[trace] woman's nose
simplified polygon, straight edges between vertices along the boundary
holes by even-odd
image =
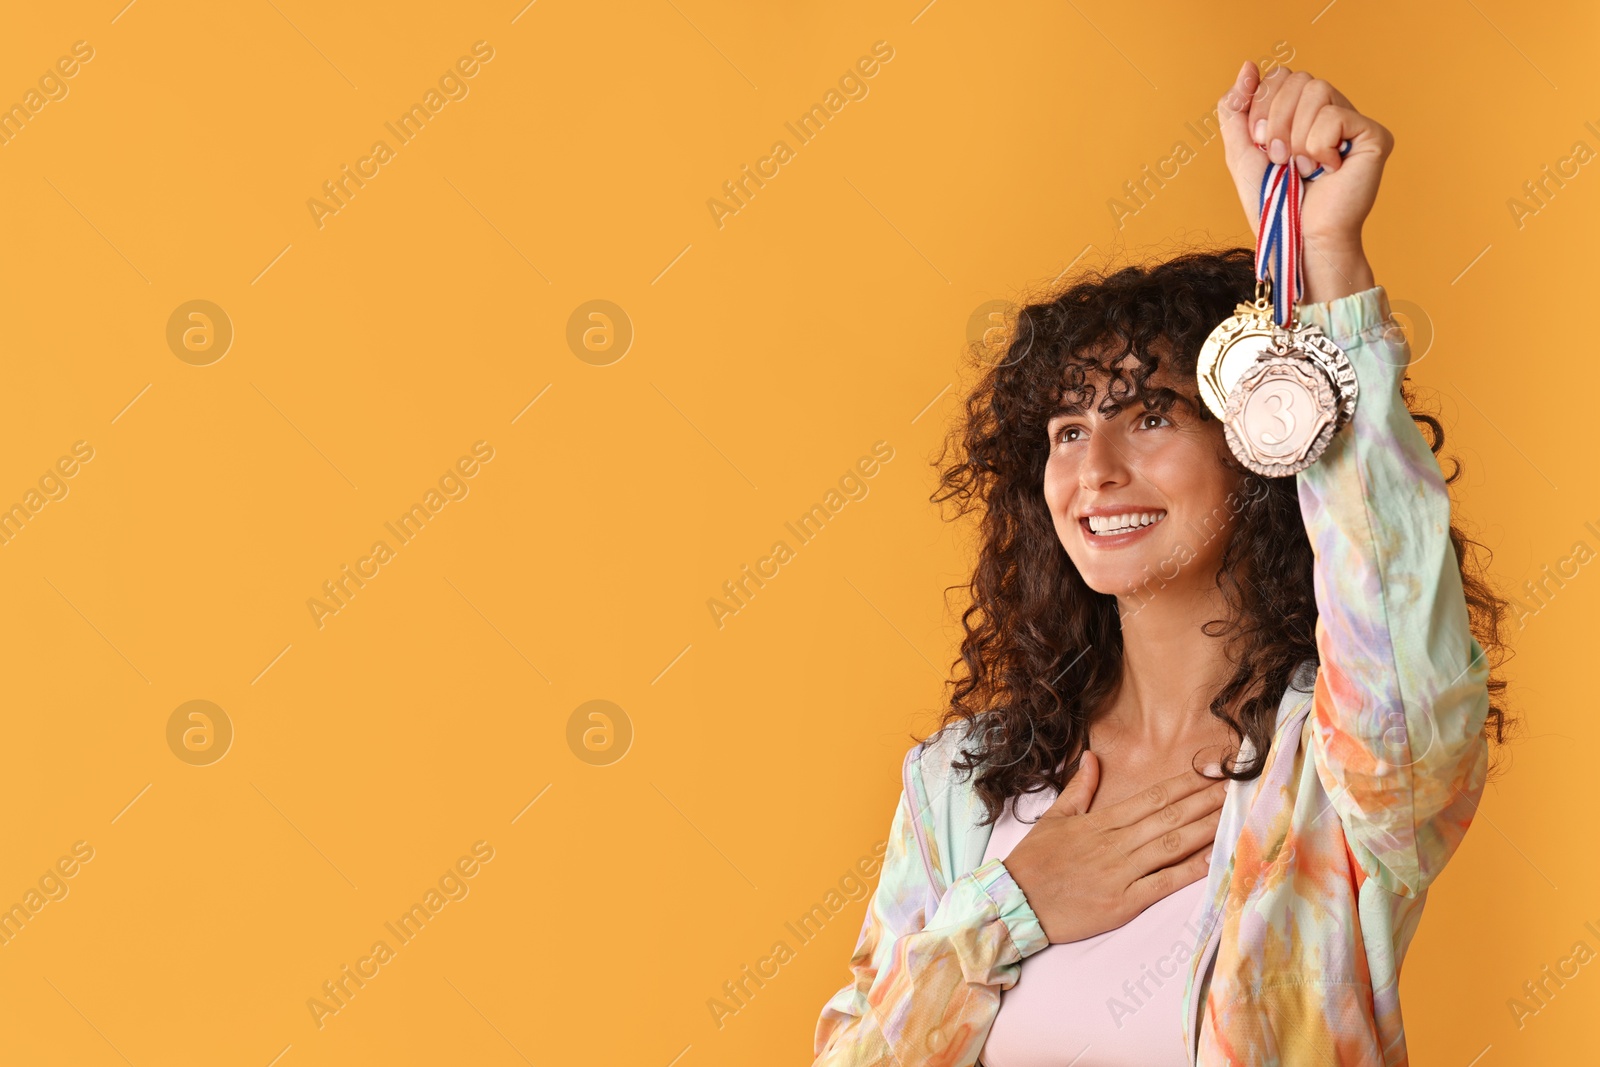
[[[1091,435],[1080,469],[1080,484],[1084,489],[1098,490],[1109,485],[1122,484],[1128,480],[1128,464],[1114,434],[1102,425]]]

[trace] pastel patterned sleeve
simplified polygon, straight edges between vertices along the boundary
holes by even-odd
[[[868,1065],[930,1065],[934,1067],[966,1067],[975,1063],[999,1008],[1001,992],[1016,984],[1022,959],[1049,944],[1027,900],[998,858],[956,878],[942,894],[931,918],[923,922],[930,884],[906,794],[903,789],[892,822],[879,883],[871,898],[850,967],[853,979],[825,1004],[814,1037],[815,1067],[864,1067]]]
[[[1436,878],[1468,830],[1483,790],[1488,744],[1482,732],[1488,709],[1487,658],[1472,635],[1455,551],[1449,539],[1450,499],[1440,466],[1398,392],[1411,352],[1404,334],[1392,321],[1385,289],[1377,286],[1332,301],[1300,305],[1301,321],[1316,323],[1346,353],[1357,376],[1358,400],[1351,424],[1340,429],[1319,461],[1297,475],[1299,501],[1315,555],[1316,642],[1320,658],[1311,711],[1315,767],[1362,871],[1392,893],[1416,897]]]

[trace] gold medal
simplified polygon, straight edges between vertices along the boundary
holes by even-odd
[[[1197,377],[1200,395],[1211,412],[1219,418],[1224,418],[1228,394],[1239,378],[1271,343],[1276,330],[1270,297],[1264,295],[1264,284],[1258,281],[1256,300],[1238,304],[1234,313],[1213,329],[1201,347],[1197,363]]]

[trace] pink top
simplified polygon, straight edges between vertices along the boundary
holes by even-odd
[[[1203,910],[1205,879],[1201,878],[1155,902],[1123,926],[1076,942],[1050,945],[1022,960],[1017,984],[1002,992],[1000,1007],[978,1061],[984,1067],[1182,1067],[1190,1064],[1184,1040],[1183,990],[1186,965],[1193,952]],[[1006,857],[1058,795],[1052,788],[1009,800],[993,831],[982,861]]]

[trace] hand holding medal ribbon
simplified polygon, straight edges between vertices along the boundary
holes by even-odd
[[[1301,232],[1301,208],[1305,185],[1325,173],[1322,166],[1302,177],[1291,163],[1270,163],[1262,176],[1258,210],[1256,272],[1258,282],[1268,283],[1270,273],[1274,321],[1286,329],[1293,323],[1293,305],[1303,297],[1303,238]],[[1343,140],[1339,150],[1340,157],[1347,156],[1352,142]]]
[[[1333,249],[1359,248],[1360,226],[1371,206],[1381,168],[1393,143],[1388,131],[1357,112],[1330,84],[1282,68],[1258,88],[1254,65],[1247,63],[1220,108],[1231,169],[1256,232],[1256,300],[1236,306],[1235,313],[1214,329],[1201,349],[1196,375],[1204,403],[1222,419],[1230,448],[1243,465],[1269,478],[1292,475],[1316,462],[1336,432],[1352,417],[1357,393],[1355,374],[1343,352],[1315,325],[1298,323],[1295,310],[1304,293],[1302,210],[1306,184],[1335,171],[1345,171],[1333,196],[1318,191],[1320,242]],[[1346,285],[1336,296],[1362,288],[1330,259],[1327,264]],[[1370,270],[1358,250],[1361,277],[1370,285]],[[1249,117],[1259,116],[1250,137],[1245,104],[1251,91]],[[1344,166],[1359,138],[1362,146],[1351,166]]]

